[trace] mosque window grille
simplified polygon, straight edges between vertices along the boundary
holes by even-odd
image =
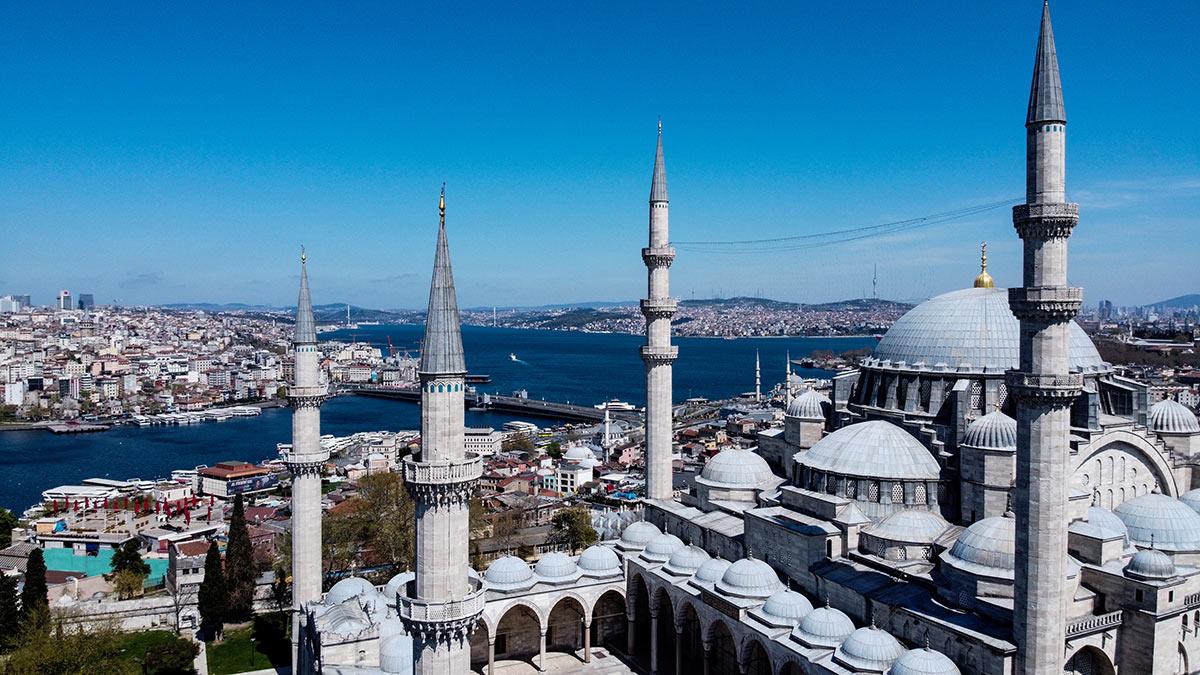
[[[835,494],[837,485],[837,478],[833,475],[827,475],[825,483],[825,492],[828,494]]]
[[[925,411],[930,411],[930,407],[932,383],[929,379],[922,379],[919,386],[920,408]]]
[[[901,546],[896,548],[896,559],[900,561],[905,561],[908,559],[907,550],[905,546]]]
[[[914,499],[916,504],[923,504],[927,503],[927,495],[926,486],[922,483],[917,483],[914,489]]]
[[[898,379],[896,390],[896,407],[899,409],[904,409],[907,401],[907,395],[910,378],[901,376]]]
[[[982,402],[982,383],[976,380],[977,381],[972,381],[970,392],[970,408],[973,410],[981,410]]]
[[[852,479],[847,480],[846,489],[846,497],[854,500],[857,496],[857,481]]]
[[[893,483],[891,493],[892,503],[899,504],[904,503],[904,486],[900,483]]]
[[[869,484],[868,493],[868,501],[876,503],[880,502],[880,485],[878,481],[873,481]]]
[[[932,547],[926,546],[921,548],[921,557],[926,560],[932,560]]]
[[[1006,383],[1001,382],[999,386],[998,391],[998,404],[997,409],[1003,408],[1006,402],[1008,393]]]

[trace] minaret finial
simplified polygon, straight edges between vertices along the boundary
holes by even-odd
[[[443,182],[441,189],[439,201],[439,225],[444,227],[445,221],[445,182]]]
[[[300,258],[302,265],[306,264],[307,257],[304,245],[302,245],[301,248],[301,253]]]
[[[981,242],[980,265],[980,274],[975,278],[974,285],[975,288],[994,288],[995,284],[993,279],[987,270],[987,241]]]

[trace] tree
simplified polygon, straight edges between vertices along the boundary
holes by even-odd
[[[152,675],[189,675],[195,672],[193,666],[194,661],[199,652],[199,647],[191,641],[183,638],[178,638],[171,641],[154,645],[147,650],[143,661],[145,672]]]
[[[206,557],[204,568],[205,575],[198,592],[198,607],[201,617],[201,629],[206,639],[214,639],[222,632],[226,614],[228,600],[226,583],[219,549],[215,541],[210,544]]]
[[[44,627],[49,618],[48,595],[44,557],[41,549],[35,548],[30,554],[26,567],[24,588],[21,593],[21,601],[23,622],[26,627],[40,626]]]
[[[109,578],[115,589],[118,595],[119,599],[130,599],[140,594],[144,586],[146,576],[132,569],[124,569],[112,574]]]
[[[150,567],[143,559],[140,552],[140,546],[137,539],[130,539],[112,556],[111,567],[114,574],[126,571],[134,572],[144,578],[150,574]]]
[[[291,600],[291,594],[287,579],[287,573],[285,569],[277,565],[274,569],[274,580],[272,584],[272,598],[276,605],[276,609],[281,612],[289,607]]]
[[[469,530],[473,536],[483,531],[487,526],[486,515],[486,511],[481,499],[477,494],[469,500]]]
[[[502,451],[509,452],[527,453],[533,451],[535,447],[531,439],[525,434],[516,434],[507,439],[502,442]]]
[[[561,448],[561,444],[557,441],[553,441],[547,445],[547,454],[554,459],[560,459],[563,455]]]
[[[0,653],[16,646],[16,640],[20,627],[20,613],[17,603],[17,581],[15,577],[0,573]]]
[[[227,618],[237,621],[249,619],[253,613],[253,601],[257,574],[252,546],[245,518],[242,495],[238,494],[235,498],[228,531],[228,540],[225,558],[225,581],[227,585],[228,597]]]
[[[10,510],[4,508],[0,508],[0,548],[7,547],[12,544],[11,531],[20,524],[17,518]]]
[[[592,525],[589,510],[583,506],[576,506],[560,510],[551,520],[552,531],[550,537],[550,542],[567,548],[573,552],[590,546],[598,541],[598,536]]]
[[[398,570],[412,568],[415,555],[415,506],[400,474],[388,472],[365,477],[358,482],[360,498],[364,506],[356,511],[356,515],[363,519],[362,529],[366,534],[366,542],[375,554]]]
[[[19,647],[9,655],[5,672],[12,675],[73,674],[135,675],[142,671],[127,654],[122,653],[127,643],[119,632],[110,626],[103,626],[96,628],[85,628],[79,625],[65,628],[60,624],[55,631],[25,629],[19,639]]]

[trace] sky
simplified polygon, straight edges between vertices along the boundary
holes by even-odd
[[[49,304],[60,287],[109,303],[228,302],[295,304],[299,246],[307,246],[314,301],[413,309],[426,303],[437,225],[437,192],[447,182],[447,227],[462,306],[525,305],[632,299],[644,296],[647,205],[657,120],[663,121],[674,242],[783,237],[885,223],[1024,195],[1024,119],[1041,6],[1037,0],[980,2],[606,3],[35,3],[0,0],[0,293],[31,293],[36,304]],[[1070,241],[1070,282],[1085,289],[1086,302],[1147,303],[1200,290],[1200,67],[1200,3],[1182,0],[1145,4],[1100,0],[1055,0],[1051,7],[1068,114],[1068,196],[1080,204],[1080,223]],[[672,270],[673,294],[682,298],[748,295],[811,303],[869,295],[876,274],[879,297],[915,300],[969,285],[978,270],[978,242],[989,241],[990,270],[1000,286],[1020,285],[1020,247],[1006,208],[935,226],[823,249],[732,254],[681,251]]]

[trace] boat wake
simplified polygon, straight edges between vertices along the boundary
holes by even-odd
[[[524,365],[529,365],[528,362],[518,358],[514,353],[510,353],[509,356],[511,361]]]

